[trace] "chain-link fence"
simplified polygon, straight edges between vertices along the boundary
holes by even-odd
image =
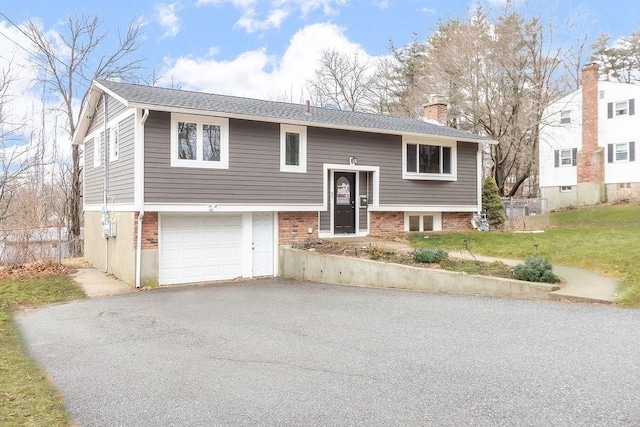
[[[532,229],[549,227],[549,212],[547,198],[537,198],[515,199],[511,198],[509,199],[503,199],[507,220],[505,227],[512,229]]]
[[[0,229],[0,265],[18,265],[31,262],[50,262],[61,263],[62,259],[70,257],[76,248],[82,248],[82,238],[69,240],[66,227],[35,227],[33,228],[24,228]]]

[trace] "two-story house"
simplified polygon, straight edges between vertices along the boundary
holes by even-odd
[[[636,141],[640,140],[640,117],[635,110],[636,99],[640,99],[640,85],[603,81],[599,80],[598,64],[589,64],[583,68],[581,87],[550,105],[545,112],[545,125],[540,132],[539,157],[539,176],[541,197],[548,199],[550,210],[593,205],[600,203],[640,200],[640,168],[635,155]]]
[[[107,81],[94,81],[73,142],[84,146],[84,183],[85,257],[91,264],[137,286],[155,282],[161,285],[272,275],[278,275],[278,245],[326,237],[353,236],[390,236],[405,231],[423,231],[468,228],[473,213],[481,211],[481,147],[488,139],[423,120],[344,111],[286,103],[136,85]],[[437,118],[447,112],[443,104],[426,105],[427,112]]]

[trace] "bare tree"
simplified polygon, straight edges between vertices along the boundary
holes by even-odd
[[[319,106],[328,106],[342,110],[374,112],[388,112],[384,96],[385,85],[379,85],[379,66],[356,51],[351,55],[341,53],[334,49],[323,51],[318,68],[313,79],[307,82],[307,87],[313,104]]]
[[[22,139],[25,128],[25,121],[17,121],[10,112],[8,108],[11,98],[10,88],[15,81],[15,75],[12,70],[12,61],[9,61],[8,65],[0,71],[0,221],[6,220],[11,201],[20,186],[25,171],[31,167],[32,163],[30,156],[32,145]]]
[[[74,134],[79,121],[80,108],[76,111],[77,99],[81,100],[80,106],[87,100],[89,85],[93,79],[103,79],[115,77],[130,79],[141,69],[142,59],[133,57],[141,45],[142,24],[138,21],[131,22],[124,34],[118,33],[118,40],[116,46],[111,52],[104,54],[100,50],[107,50],[108,31],[102,31],[102,23],[99,16],[80,15],[68,16],[57,33],[58,37],[53,37],[34,21],[27,22],[25,33],[34,44],[44,76],[42,83],[62,101],[59,108],[66,120],[66,129],[70,137]],[[72,150],[72,165],[68,214],[69,240],[76,243],[80,235],[81,217],[81,199],[82,195],[81,176],[82,172],[80,147],[73,145]],[[77,256],[81,251],[79,245],[71,249],[72,255]]]
[[[450,105],[448,121],[453,126],[491,137],[500,143],[491,147],[492,175],[503,195],[511,196],[515,194],[523,182],[537,170],[538,132],[543,124],[543,111],[561,92],[559,76],[566,51],[555,44],[553,23],[544,21],[539,17],[526,17],[514,11],[508,3],[495,19],[479,6],[468,19],[443,21],[422,47],[413,47],[403,62],[408,68],[405,72],[410,78],[406,86],[409,91],[400,100],[407,103],[401,107],[410,114],[430,94],[444,94]]]

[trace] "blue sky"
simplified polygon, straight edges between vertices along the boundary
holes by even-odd
[[[287,91],[295,96],[316,64],[318,52],[327,47],[335,47],[347,51],[358,49],[372,57],[386,55],[391,39],[397,46],[410,42],[414,33],[420,37],[429,33],[437,24],[438,20],[464,16],[475,1],[405,0],[127,0],[90,2],[78,0],[33,0],[5,1],[0,10],[18,24],[33,18],[40,19],[44,28],[53,29],[66,14],[99,13],[104,19],[105,29],[124,28],[131,19],[141,19],[145,24],[145,40],[142,53],[147,59],[147,65],[173,78],[181,87],[261,97],[276,97]],[[516,0],[517,7],[524,13],[542,4],[546,13],[562,20],[571,13],[578,14],[592,38],[605,31],[615,38],[640,28],[640,10],[637,0],[597,0],[531,1]],[[505,0],[481,0],[484,7],[499,8]],[[286,67],[295,69],[293,74],[278,70]],[[304,65],[292,67],[292,62]],[[259,84],[250,83],[255,78]],[[210,73],[218,76],[205,76]]]
[[[59,24],[67,14],[100,14],[104,20],[103,28],[115,36],[118,28],[124,29],[130,20],[139,20],[144,23],[144,42],[140,55],[146,58],[146,64],[181,88],[244,96],[302,102],[305,98],[305,82],[312,76],[322,49],[334,48],[347,53],[356,52],[373,61],[388,54],[389,41],[399,46],[410,42],[416,34],[420,40],[432,32],[439,20],[464,17],[477,0],[174,0],[118,0],[89,2],[85,0],[1,0],[0,11],[18,26],[30,19],[39,20],[43,28],[54,37]],[[614,39],[640,29],[640,8],[637,0],[514,0],[518,10],[525,14],[539,11],[559,22],[560,36],[566,35],[564,21],[569,15],[579,16],[579,31],[587,31],[592,41],[600,33],[607,32]],[[0,15],[0,68],[5,67],[8,59],[12,58],[20,79],[14,84],[11,113],[19,117],[38,108],[39,95],[34,89],[35,69],[27,52],[16,45],[28,46],[28,41]],[[483,7],[499,9],[506,0],[479,0]]]

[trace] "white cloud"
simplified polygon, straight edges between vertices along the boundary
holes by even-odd
[[[264,48],[245,52],[230,60],[219,60],[209,57],[203,58],[183,57],[166,59],[168,66],[163,74],[169,78],[173,84],[184,89],[267,99],[289,100],[295,102],[302,102],[306,96],[306,81],[313,77],[323,50],[330,48],[349,54],[357,51],[364,58],[370,58],[361,46],[350,41],[345,37],[343,28],[327,23],[308,25],[301,29],[292,37],[286,50],[280,58],[272,55]]]
[[[175,2],[171,3],[160,3],[155,5],[156,19],[159,25],[163,27],[165,30],[163,37],[174,37],[179,33],[181,26],[179,17],[177,16],[177,12],[181,7],[179,2]]]
[[[290,13],[283,9],[276,9],[272,10],[266,19],[262,20],[256,18],[256,13],[254,9],[248,9],[234,26],[245,29],[249,33],[260,31],[265,31],[272,28],[279,28],[282,23]]]
[[[300,16],[305,17],[316,10],[322,10],[325,16],[337,15],[339,7],[347,4],[350,0],[198,0],[198,5],[205,5],[209,4],[218,5],[228,3],[240,10],[241,16],[234,26],[245,29],[248,33],[260,31],[265,31],[274,28],[279,28],[286,18],[297,12]],[[383,4],[387,0],[382,0]]]

